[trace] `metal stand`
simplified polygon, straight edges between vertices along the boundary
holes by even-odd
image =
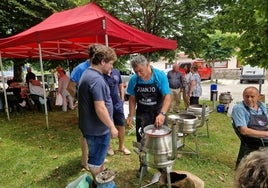
[[[213,110],[216,110],[216,103],[217,99],[216,101],[217,97],[217,92],[213,92],[212,95],[212,97],[213,101],[212,99],[213,103]]]
[[[142,180],[144,173],[146,170],[147,166],[142,166],[140,175],[139,180],[139,187],[142,188],[148,187],[158,182],[160,181],[158,180],[157,182],[153,182],[143,186],[141,186]],[[165,170],[167,174],[167,184],[168,188],[171,188],[171,179],[170,175],[172,168],[172,166],[168,166],[162,169],[166,169]]]
[[[193,133],[182,133],[183,135],[183,140],[182,147],[179,148],[178,153],[194,154],[197,155],[198,159],[199,157],[199,149],[198,144],[197,133],[195,132]],[[193,148],[186,144],[185,140],[187,135],[192,135],[194,138],[194,143],[195,147]],[[188,148],[188,150],[186,149],[181,149],[184,148]]]

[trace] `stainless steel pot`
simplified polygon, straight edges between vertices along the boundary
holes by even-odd
[[[193,104],[195,105],[190,105],[187,109],[188,112],[191,112],[195,115],[202,115],[202,111],[203,105],[199,104]],[[205,105],[205,115],[209,114],[210,111],[209,106]]]
[[[231,103],[232,99],[233,100],[230,92],[223,92],[225,93],[221,93],[219,97],[219,100],[220,104],[227,104]]]
[[[145,154],[144,161],[148,166],[155,168],[164,168],[173,164],[175,159],[175,152],[176,152],[173,148],[174,144],[172,143],[175,142],[172,132],[172,130],[166,126],[161,126],[160,128],[156,128],[155,125],[149,125],[144,128],[144,138],[145,136],[144,150]]]
[[[179,132],[188,134],[189,133],[193,133],[195,132],[197,128],[198,120],[197,116],[193,115],[194,114],[184,113],[185,114],[181,113],[180,112],[178,122],[179,128]]]
[[[208,106],[204,104],[205,105],[203,109],[203,105],[199,104],[193,104],[195,105],[191,105],[187,108],[187,112],[189,112],[197,116],[199,120],[203,121],[201,120],[204,120],[202,118],[203,116],[205,121],[206,120],[210,117],[209,116],[210,111],[209,106]],[[201,111],[204,110],[204,112]]]

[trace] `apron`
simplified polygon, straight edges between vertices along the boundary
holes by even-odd
[[[148,84],[142,84],[138,83],[138,79],[137,78],[137,83],[135,89],[135,93],[137,105],[136,116],[136,137],[138,142],[140,142],[142,138],[143,132],[143,128],[148,125],[153,124],[154,124],[156,116],[159,114],[162,105],[163,99],[162,95],[159,90],[156,83]]]
[[[244,156],[249,154],[251,152],[257,150],[261,147],[268,146],[268,139],[263,139],[252,137],[245,136],[239,133],[241,141],[240,149],[239,152],[236,164],[236,168],[238,166],[241,160]],[[261,109],[263,113],[259,115],[257,114],[252,114],[250,111],[249,107],[245,105],[245,107],[249,113],[250,117],[249,116],[249,121],[247,125],[248,128],[251,128],[257,130],[264,131],[268,130],[268,129],[264,126],[268,124],[268,121],[266,116],[262,108]]]
[[[253,114],[251,113],[249,108],[247,106],[246,108],[248,111],[250,115],[249,119],[249,123],[248,123],[247,127],[250,128],[257,130],[267,131],[268,130],[265,125],[268,125],[268,121],[266,115],[264,113],[263,109],[261,109],[263,113],[261,115],[255,114]]]

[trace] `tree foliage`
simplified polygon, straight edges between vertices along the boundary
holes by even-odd
[[[98,0],[92,0],[112,15],[121,20],[141,30],[163,37],[177,40],[178,44],[178,51],[183,51],[191,57],[203,57],[207,59],[218,58],[220,54],[224,57],[229,55],[230,48],[237,49],[237,55],[241,62],[246,62],[254,65],[258,64],[268,68],[267,58],[268,60],[268,1],[258,0],[253,1],[249,0],[205,0],[201,1],[197,0]],[[38,1],[32,0],[1,0],[0,5],[1,9],[0,14],[0,33],[1,37],[5,37],[13,35],[22,31],[40,22],[54,12],[79,6],[88,3],[88,0],[57,0],[53,1],[47,0],[42,0]],[[160,53],[144,54],[153,61],[162,56],[174,58],[176,51],[165,51]],[[54,62],[50,61],[45,63],[46,69],[50,69],[58,65],[67,66],[67,62]],[[129,56],[123,56],[118,62],[116,66],[122,67]],[[69,62],[71,66],[78,64],[80,60],[73,60]],[[234,33],[239,34],[237,38],[233,36],[226,37],[227,33]],[[215,33],[216,28],[223,32]],[[33,59],[26,62],[34,63]]]
[[[247,63],[253,65],[258,65],[262,67],[268,67],[268,1],[260,0],[254,0],[256,1],[248,0],[239,0],[235,1],[227,0],[223,2],[222,8],[221,10],[215,19],[216,27],[222,30],[222,31],[238,33],[239,35],[238,39],[233,41],[237,48],[237,53],[239,60],[243,63]]]
[[[112,1],[104,0],[96,0],[96,2],[111,14],[123,21],[144,31],[163,37],[178,40],[178,50],[184,51],[192,56],[196,56],[205,44],[202,44],[202,38],[208,37],[204,31],[210,28],[210,23],[209,25],[210,17],[207,15],[212,15],[218,3],[208,0],[199,1],[193,0],[144,0],[116,0]],[[169,54],[174,56],[174,53]]]
[[[0,3],[1,10],[0,13],[0,36],[3,37],[11,36],[37,24],[49,16],[53,13],[61,10],[70,8],[76,5],[70,0],[54,0],[56,1],[42,0],[38,1],[34,0],[2,0]]]

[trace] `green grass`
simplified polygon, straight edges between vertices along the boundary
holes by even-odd
[[[80,163],[80,153],[81,155],[79,140],[81,134],[78,128],[78,122],[76,112],[72,111],[65,113],[58,110],[49,113],[49,129],[47,129],[44,115],[37,112],[27,112],[23,115],[19,114],[11,114],[11,120],[8,121],[4,112],[0,112],[0,146],[1,150],[0,155],[0,177],[1,187],[31,187],[62,188],[86,172],[81,172]],[[204,180],[206,188],[229,188],[233,187],[234,166],[238,151],[239,145],[239,141],[232,129],[230,118],[221,113],[214,112],[209,116],[210,138],[202,137],[198,137],[200,152],[199,160],[195,155],[184,154],[176,160],[173,169],[189,171]],[[135,175],[139,165],[138,155],[133,152],[129,157],[117,152],[116,155],[107,157],[109,162],[106,166],[111,169],[117,170],[118,174],[115,179],[116,184],[118,188],[123,188],[138,187],[138,180]],[[132,141],[135,141],[135,135],[126,136],[126,146],[132,150]],[[149,173],[143,179],[145,184],[149,182],[156,169],[149,169]],[[113,138],[112,143],[113,147],[116,151],[118,144],[118,140]],[[186,142],[191,145],[193,142],[192,137],[188,136]],[[205,126],[200,129],[201,132],[205,132]]]

